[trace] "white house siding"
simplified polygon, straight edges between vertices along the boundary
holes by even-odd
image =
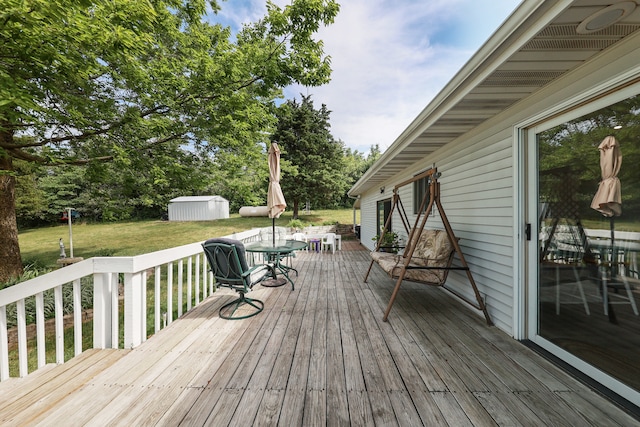
[[[460,245],[481,293],[485,298],[492,319],[498,327],[513,335],[514,321],[514,289],[516,285],[515,266],[517,227],[523,226],[524,219],[516,218],[515,199],[519,171],[514,170],[514,166],[521,168],[516,157],[514,130],[517,125],[532,121],[572,107],[567,101],[588,94],[593,97],[618,76],[638,76],[639,35],[633,35],[612,50],[566,75],[552,84],[513,106],[457,140],[418,162],[403,174],[386,183],[385,195],[375,191],[362,195],[361,220],[362,242],[369,248],[374,247],[371,238],[375,235],[376,213],[376,201],[390,197],[394,185],[435,164],[442,175],[440,179],[442,204],[454,231],[460,239]],[[447,285],[463,293],[473,301],[473,295],[465,274],[453,271],[449,276]],[[412,220],[412,190],[409,184],[400,193],[406,210]],[[442,228],[438,213],[427,220],[427,227]],[[393,218],[394,229],[399,232],[402,226],[399,218]]]
[[[381,197],[376,196],[384,196],[379,194],[372,193],[362,197],[361,202],[361,243],[371,250],[375,247],[375,245],[372,239],[376,234],[376,227],[377,223],[376,216],[376,204],[378,200],[383,200],[389,196]]]
[[[509,128],[475,141],[471,139],[443,150],[433,160],[441,173],[441,203],[456,235],[460,240],[460,246],[480,291],[488,306],[491,317],[495,324],[508,333],[512,333],[513,303],[513,266],[514,262],[513,239],[513,189],[514,181],[512,151],[512,132]],[[448,286],[464,294],[473,302],[474,296],[465,272],[453,272],[449,275]]]

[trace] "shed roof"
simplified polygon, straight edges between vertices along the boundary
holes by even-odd
[[[640,29],[640,6],[616,23],[600,30],[584,34],[578,33],[578,27],[592,16],[597,16],[607,9],[632,2],[621,2],[611,5],[611,0],[561,0],[557,1],[525,0],[516,9],[443,89],[396,139],[380,158],[354,185],[349,191],[349,196],[355,196],[377,187],[414,164],[416,160],[426,156],[475,128],[490,118],[502,112],[514,104],[584,63],[602,51],[610,48],[624,38]]]
[[[221,200],[226,201],[226,199],[220,196],[215,195],[217,196],[181,196],[170,200],[170,202],[174,203],[183,202],[207,202],[213,200]]]

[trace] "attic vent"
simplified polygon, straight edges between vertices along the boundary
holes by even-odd
[[[470,100],[466,99],[461,101],[455,105],[455,109],[460,109],[465,110],[472,109],[495,110],[500,110],[506,108],[516,101],[512,99],[488,99]]]
[[[590,33],[588,36],[584,35],[577,36],[576,32],[576,24],[570,25],[565,24],[561,25],[551,25],[542,30],[539,34],[536,35],[535,39],[542,38],[594,38],[604,37],[607,38],[622,38],[634,32],[640,28],[640,24],[615,24],[600,30]]]
[[[544,50],[603,50],[618,41],[614,39],[584,39],[580,38],[570,39],[559,39],[555,40],[549,39],[542,39],[536,38],[525,45],[521,51]]]
[[[544,85],[563,74],[563,71],[496,71],[483,81],[480,86],[506,86],[513,87],[540,86]]]

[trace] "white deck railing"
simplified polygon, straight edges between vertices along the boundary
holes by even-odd
[[[9,379],[10,373],[7,308],[15,304],[15,322],[17,329],[18,370],[20,378],[29,374],[26,302],[33,297],[35,301],[36,339],[37,369],[46,366],[44,293],[48,291],[54,292],[54,339],[56,364],[65,363],[63,286],[72,286],[72,305],[74,356],[83,352],[83,328],[82,287],[93,286],[93,348],[119,348],[122,339],[124,348],[133,348],[173,321],[174,311],[179,318],[185,312],[196,306],[214,291],[201,242],[132,257],[101,257],[91,258],[7,288],[0,290],[0,382]],[[247,243],[259,239],[259,228],[227,236]],[[148,331],[148,318],[154,323],[153,333]],[[120,331],[120,319],[124,317],[124,331]],[[154,308],[148,311],[147,301],[152,301]],[[248,254],[248,263],[253,264],[252,254]]]

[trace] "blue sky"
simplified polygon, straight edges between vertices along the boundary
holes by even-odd
[[[299,98],[301,93],[310,94],[317,109],[323,102],[331,112],[331,133],[352,149],[367,153],[372,145],[377,144],[384,151],[515,9],[521,0],[339,0],[341,10],[333,25],[322,29],[317,36],[325,42],[325,52],[332,57],[332,82],[317,88],[291,87],[284,90],[287,98]],[[221,3],[222,11],[213,21],[237,24],[254,21],[266,13],[266,0],[228,0]],[[279,7],[288,4],[289,0],[274,0]]]

